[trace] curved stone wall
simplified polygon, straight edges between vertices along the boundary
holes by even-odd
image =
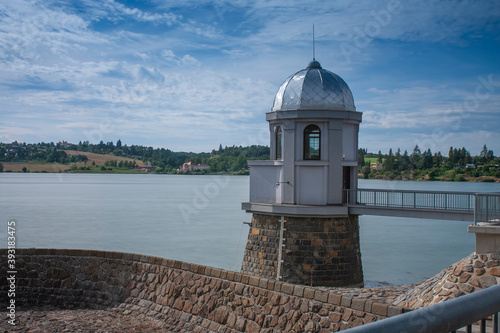
[[[438,303],[480,290],[500,283],[500,254],[493,253],[489,254],[479,254],[473,253],[467,257],[445,269],[435,276],[416,285],[396,299],[394,304],[412,309],[416,309]]]
[[[207,332],[211,331],[232,332],[271,332],[275,330],[302,332],[336,331],[402,313],[404,308],[373,302],[366,299],[349,297],[334,291],[291,284],[250,275],[162,258],[126,253],[86,250],[48,249],[16,249],[17,282],[16,304],[20,306],[41,305],[52,305],[64,308],[94,308],[119,307],[125,314],[133,312],[162,320],[175,318],[186,331]],[[7,276],[7,252],[4,248],[0,257],[0,276]],[[6,305],[8,285],[5,278],[0,280],[0,301]]]

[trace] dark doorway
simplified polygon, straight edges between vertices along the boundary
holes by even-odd
[[[343,183],[342,187],[343,191],[343,202],[346,203],[347,203],[347,193],[343,190],[350,189],[351,189],[351,167],[347,166],[344,166],[343,169],[343,176],[342,174],[343,179]]]

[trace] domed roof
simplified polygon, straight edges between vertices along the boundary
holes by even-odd
[[[307,68],[297,72],[286,79],[280,87],[275,97],[274,103],[272,111],[298,110],[337,110],[356,111],[354,100],[350,89],[343,79],[339,76],[329,71],[322,68],[318,61],[313,60],[309,64]]]

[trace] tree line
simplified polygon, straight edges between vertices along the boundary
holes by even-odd
[[[218,149],[214,149],[210,152],[195,153],[191,152],[175,152],[169,149],[148,147],[139,145],[125,145],[119,139],[116,143],[112,142],[93,144],[88,141],[81,141],[77,144],[62,142],[56,144],[52,142],[31,144],[14,142],[9,144],[0,143],[0,162],[13,162],[26,161],[67,164],[87,161],[87,157],[83,155],[69,155],[64,150],[71,150],[101,154],[108,154],[129,158],[146,163],[150,163],[155,173],[168,173],[175,172],[185,163],[191,161],[196,164],[208,164],[211,168],[200,173],[232,172],[247,173],[247,160],[269,159],[270,150],[268,146],[253,145],[248,147],[219,145]],[[431,149],[423,150],[416,144],[411,154],[398,148],[395,152],[391,148],[387,154],[377,153],[370,153],[364,148],[358,149],[358,165],[362,178],[450,180],[464,180],[468,177],[500,177],[500,158],[496,157],[493,152],[484,145],[479,155],[473,156],[465,147],[459,148],[450,147],[447,157],[440,152],[433,153]],[[105,168],[115,167],[132,169],[138,165],[134,162],[118,162],[114,160],[106,163]]]
[[[440,151],[433,154],[430,148],[422,151],[417,144],[410,155],[406,150],[402,154],[399,148],[394,154],[391,148],[387,154],[382,154],[380,150],[378,154],[368,153],[366,149],[358,149],[358,166],[363,178],[415,179],[438,180],[436,179],[461,181],[466,180],[467,177],[500,177],[500,158],[494,156],[494,152],[484,145],[479,155],[473,156],[470,153],[465,147],[459,148],[450,147],[447,157],[443,156]],[[490,181],[487,178],[483,181]]]
[[[112,142],[105,143],[101,141],[97,144],[93,144],[88,141],[81,141],[77,144],[59,143],[42,143],[30,144],[13,142],[9,144],[0,143],[0,162],[16,162],[23,161],[68,163],[85,162],[88,158],[83,155],[68,155],[64,150],[71,150],[101,154],[110,154],[151,163],[156,173],[167,173],[174,172],[181,167],[183,163],[191,161],[197,164],[210,164],[210,169],[204,172],[214,173],[221,172],[241,172],[247,169],[247,160],[256,159],[269,159],[270,149],[266,146],[254,145],[246,147],[238,146],[222,146],[209,152],[196,153],[192,152],[175,152],[169,149],[148,147],[139,145],[125,145],[119,139],[116,143]],[[110,167],[120,167],[120,162],[111,161],[105,166]],[[127,163],[123,162],[122,167],[135,168],[135,163]]]

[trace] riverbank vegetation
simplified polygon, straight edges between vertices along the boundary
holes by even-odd
[[[421,151],[417,144],[410,155],[407,151],[402,152],[398,147],[395,154],[391,148],[387,154],[382,154],[379,150],[378,154],[369,153],[364,149],[358,149],[358,168],[360,172],[360,178],[368,179],[409,180],[419,180],[466,181],[476,181],[491,182],[500,181],[500,158],[494,156],[494,152],[489,150],[485,144],[479,155],[471,156],[470,152],[465,148],[458,148],[450,147],[447,157],[443,156],[440,152],[434,153],[429,149]]]
[[[14,142],[10,143],[0,143],[0,172],[67,172],[90,173],[134,173],[138,172],[212,174],[218,173],[235,174],[248,174],[247,160],[269,160],[270,147],[254,145],[247,147],[238,146],[222,147],[222,145],[210,152],[195,153],[191,152],[176,152],[163,148],[156,148],[137,145],[125,145],[119,139],[116,143],[112,142],[93,144],[86,141],[73,144],[63,141],[56,143],[40,143],[30,144]],[[358,163],[359,177],[364,179],[470,181],[500,181],[500,160],[485,144],[479,155],[474,156],[465,148],[450,148],[446,157],[440,152],[433,153],[430,149],[422,151],[417,144],[411,153],[391,149],[386,154],[369,152],[362,148],[358,150]],[[182,164],[190,161],[194,164],[208,164],[210,168],[200,171],[185,172],[181,170]]]
[[[123,145],[119,139],[116,143],[112,142],[92,144],[87,141],[72,144],[64,141],[57,143],[39,143],[31,144],[14,142],[10,143],[0,143],[0,172],[60,172],[101,173],[126,173],[143,172],[166,173],[178,173],[183,163],[190,161],[195,164],[209,164],[209,169],[190,173],[199,174],[227,173],[236,174],[248,174],[247,159],[269,159],[269,147],[255,145],[247,147],[238,146],[226,147],[219,146],[219,148],[206,153],[176,152],[163,148],[156,148],[137,145]]]

